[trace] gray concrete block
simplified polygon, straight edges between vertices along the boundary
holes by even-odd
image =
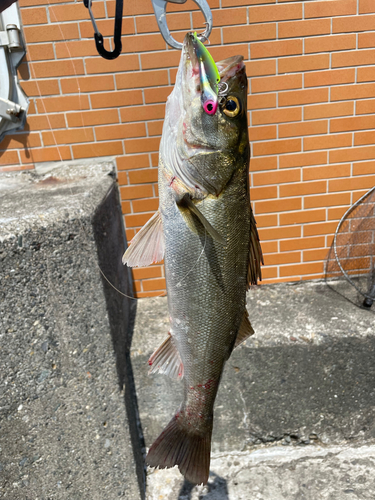
[[[63,166],[42,175],[32,173],[1,176],[0,181],[0,281],[0,326],[0,497],[13,500],[82,499],[104,499],[125,498],[131,500],[143,497],[144,475],[141,437],[135,402],[129,351],[135,308],[131,300],[116,292],[103,277],[100,270],[113,285],[127,295],[132,296],[130,276],[121,263],[121,256],[126,246],[116,185],[111,174],[112,164],[93,164],[79,167]]]
[[[363,447],[375,442],[375,366],[373,362],[375,354],[375,316],[371,311],[360,309],[344,299],[323,283],[306,282],[256,287],[249,291],[247,304],[255,335],[234,351],[225,368],[214,411],[214,425],[212,447],[213,459],[212,463],[211,490],[206,490],[207,498],[223,499],[256,498],[267,500],[298,498],[341,498],[338,492],[336,496],[318,496],[319,486],[314,487],[314,495],[302,495],[303,489],[297,489],[298,494],[275,494],[263,484],[256,496],[256,489],[250,489],[253,496],[245,496],[252,477],[262,477],[261,469],[252,468],[250,474],[246,464],[258,449],[283,445],[292,462],[295,451],[302,447],[306,456],[318,450],[332,447],[339,453],[348,446]],[[141,419],[147,448],[151,445],[179,406],[182,398],[182,384],[161,375],[147,376],[149,356],[167,335],[169,323],[166,298],[151,298],[139,303],[131,354],[136,377],[136,385]],[[190,498],[178,472],[165,470],[153,472],[149,477],[148,499],[160,498],[156,494],[165,494],[165,499]],[[232,489],[231,495],[226,497],[219,484],[230,484],[231,477],[224,465],[237,455],[235,471],[243,476],[243,490]],[[375,497],[374,448],[370,454],[366,484]],[[264,470],[270,483],[273,469],[280,467],[270,459],[272,464]],[[329,491],[329,466],[321,487],[323,491]],[[301,466],[301,474],[308,474],[308,470]],[[190,492],[197,496],[199,488]]]

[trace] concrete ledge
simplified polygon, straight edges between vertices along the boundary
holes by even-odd
[[[0,176],[1,229],[0,234],[1,291],[0,408],[0,497],[6,499],[82,499],[125,498],[131,500],[143,497],[144,484],[141,439],[132,393],[131,366],[127,363],[134,309],[127,298],[116,293],[101,276],[99,265],[110,281],[127,295],[131,295],[130,277],[121,264],[120,258],[125,246],[117,188],[111,175],[113,168],[111,164],[93,164],[80,167],[63,166],[42,175],[34,173]]]
[[[222,456],[223,464],[233,455],[244,457],[238,463],[239,470],[259,447],[281,444],[292,453],[303,445],[307,455],[318,447],[365,446],[375,441],[375,366],[373,362],[375,354],[375,317],[372,312],[358,308],[344,299],[323,283],[304,282],[296,284],[269,285],[251,289],[248,295],[248,308],[255,335],[232,353],[226,365],[215,408],[212,450],[214,456]],[[161,375],[147,377],[147,358],[165,337],[168,330],[168,316],[166,298],[154,298],[139,302],[131,355],[135,372],[139,408],[146,444],[148,448],[158,435],[181,403],[182,385]],[[318,496],[273,496],[260,489],[259,496],[250,497],[264,500],[314,498]],[[159,487],[170,478],[180,477],[177,490],[182,489],[181,476],[167,476],[172,471],[157,471]],[[148,499],[158,498],[153,473],[149,480]],[[231,480],[222,468],[217,469],[212,461],[213,481],[216,474],[226,481]],[[206,498],[224,499],[251,498],[237,494],[227,497],[216,491],[216,496]],[[368,463],[374,478],[373,462]],[[373,483],[371,492],[375,496],[375,487]],[[322,498],[344,498],[339,496]],[[370,489],[371,482],[365,482]]]

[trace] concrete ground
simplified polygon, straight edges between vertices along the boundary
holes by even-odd
[[[225,368],[215,408],[210,479],[206,487],[195,487],[184,481],[177,468],[148,471],[146,499],[183,500],[194,499],[227,500],[374,499],[375,495],[375,320],[374,311],[361,309],[345,299],[335,291],[346,284],[337,282],[328,287],[323,281],[255,287],[249,291],[247,304],[255,335],[234,351]],[[139,301],[131,354],[140,415],[146,446],[150,446],[179,406],[182,392],[181,384],[161,375],[147,376],[147,358],[165,337],[168,330],[168,315],[166,297]]]

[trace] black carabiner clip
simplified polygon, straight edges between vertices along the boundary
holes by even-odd
[[[94,31],[94,36],[97,50],[100,55],[107,60],[111,60],[116,58],[120,55],[122,48],[121,36],[122,32],[122,24],[123,4],[123,0],[116,0],[115,22],[114,31],[114,51],[107,51],[104,47],[104,40],[102,35],[99,31],[93,14],[91,8],[92,0],[84,0],[85,7],[89,10],[89,14],[93,25]]]

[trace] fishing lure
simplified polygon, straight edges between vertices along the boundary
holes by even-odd
[[[199,65],[201,96],[202,105],[205,112],[210,115],[215,115],[218,105],[218,84],[220,81],[220,76],[216,65],[211,55],[207,49],[197,36],[196,32],[192,35],[193,39],[193,44]]]

